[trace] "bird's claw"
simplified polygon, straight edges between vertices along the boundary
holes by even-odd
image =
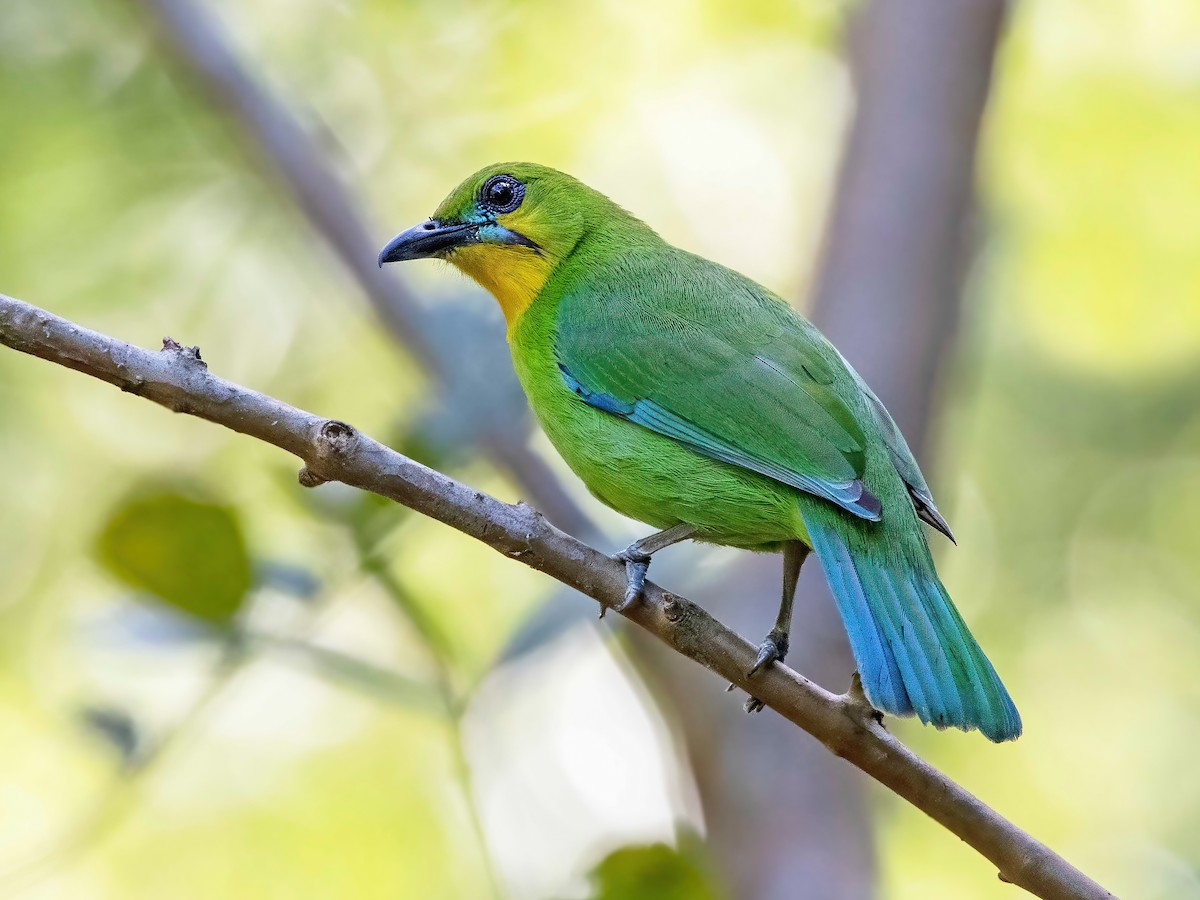
[[[764,705],[762,701],[756,697],[750,696],[744,703],[744,709],[747,714],[757,712],[763,709]],[[737,685],[731,682],[726,686],[726,693],[736,690]]]
[[[788,650],[788,634],[775,629],[759,644],[756,660],[753,666],[747,674],[747,678],[754,678],[774,662],[783,660]],[[752,696],[745,701],[744,710],[748,714],[760,711],[764,708],[764,704],[759,698]]]
[[[617,612],[622,613],[639,601],[643,593],[650,560],[650,555],[628,548],[615,555],[617,559],[625,563],[627,580],[627,588],[622,602],[614,608]]]
[[[788,650],[788,638],[786,634],[773,631],[759,644],[756,660],[753,666],[746,675],[751,678],[755,677],[774,662],[783,660]]]

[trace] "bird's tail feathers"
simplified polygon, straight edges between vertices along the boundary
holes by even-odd
[[[877,709],[899,716],[916,715],[924,722],[943,728],[977,729],[994,742],[1016,739],[1022,732],[1021,720],[1014,704],[987,657],[972,636],[937,575],[926,547],[899,547],[865,534],[862,529],[881,526],[853,522],[842,512],[816,501],[804,504],[803,516],[813,548],[819,557],[846,628],[867,698]]]

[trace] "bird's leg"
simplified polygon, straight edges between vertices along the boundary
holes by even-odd
[[[781,600],[776,622],[773,628],[759,645],[755,664],[748,673],[748,677],[754,677],[776,660],[782,661],[788,651],[789,635],[795,594],[802,565],[809,551],[805,545],[798,541],[792,541],[785,544],[783,555],[783,576]]]
[[[809,552],[809,548],[800,541],[790,541],[783,546],[783,578],[781,602],[775,625],[758,647],[757,658],[747,677],[753,678],[775,661],[782,661],[788,650],[790,629],[794,599],[801,567]],[[746,712],[754,712],[763,708],[763,702],[752,696],[746,703]]]
[[[640,539],[617,554],[615,558],[625,563],[627,578],[627,589],[622,604],[615,609],[621,613],[641,597],[643,591],[651,556],[660,550],[687,539],[693,535],[696,529],[692,524],[681,523],[672,527]]]

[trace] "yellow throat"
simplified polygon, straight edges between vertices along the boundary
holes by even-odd
[[[521,251],[514,252],[513,248],[486,244],[476,244],[457,248],[447,257],[450,262],[494,295],[499,303],[505,317],[510,335],[516,323],[544,286],[553,266],[552,262],[540,253]]]

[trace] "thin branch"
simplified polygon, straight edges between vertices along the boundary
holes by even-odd
[[[0,294],[0,344],[88,374],[172,410],[205,419],[279,447],[303,460],[300,483],[310,487],[333,480],[371,491],[446,524],[614,609],[622,602],[627,581],[622,563],[556,529],[538,512],[521,502],[511,506],[405,457],[340,421],[323,418],[211,375],[196,350],[165,340],[163,351],[149,351],[84,328],[31,305]],[[1102,887],[910,751],[878,723],[859,697],[832,694],[782,665],[774,666],[751,681],[745,676],[755,660],[755,647],[697,606],[648,582],[645,599],[623,615],[679,652],[753,695],[975,848],[998,868],[1000,877],[1048,900],[1112,898]]]
[[[505,897],[505,891],[494,863],[472,781],[465,740],[464,717],[467,710],[468,693],[457,688],[453,671],[453,649],[444,632],[423,609],[392,571],[376,548],[372,547],[360,528],[355,528],[354,539],[359,558],[359,568],[371,575],[421,638],[433,661],[435,686],[443,705],[450,731],[449,740],[454,777],[462,794],[471,828],[476,841],[492,898]]]
[[[271,651],[283,658],[299,663],[332,682],[343,682],[359,691],[396,706],[424,710],[429,712],[448,713],[444,700],[435,686],[328,647],[303,640],[267,632],[243,632],[238,636],[256,649]]]
[[[471,829],[479,850],[481,864],[492,898],[504,897],[504,890],[494,865],[472,785],[463,732],[463,718],[466,708],[465,698],[455,689],[446,656],[448,650],[439,632],[429,630],[429,620],[413,615],[414,605],[390,573],[364,559],[364,565],[391,596],[420,635],[435,664],[435,683],[423,682],[378,666],[357,657],[309,642],[264,632],[241,633],[240,637],[251,645],[276,650],[309,664],[320,674],[343,681],[354,688],[396,705],[441,712],[449,729],[450,750],[455,780],[462,793]]]
[[[450,347],[431,338],[437,331],[429,326],[428,315],[396,272],[379,273],[372,248],[379,244],[381,232],[371,227],[356,198],[324,157],[312,137],[278,97],[241,62],[216,18],[199,3],[188,0],[136,0],[168,49],[172,63],[180,64],[265,164],[265,170],[280,179],[315,232],[327,243],[359,286],[397,343],[404,347],[441,386],[452,391],[464,376],[461,341]],[[473,438],[483,452],[500,465],[559,525],[577,535],[597,534],[596,526],[565,489],[545,461],[528,447],[528,416],[493,414],[498,398],[476,387],[456,394],[478,397]]]

